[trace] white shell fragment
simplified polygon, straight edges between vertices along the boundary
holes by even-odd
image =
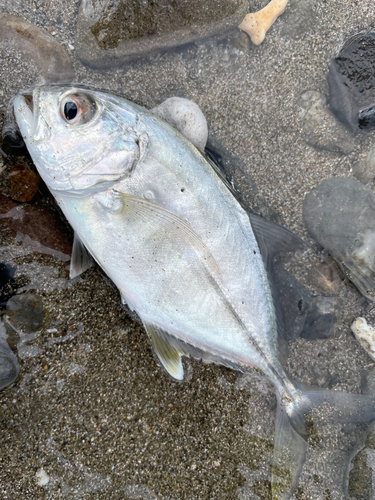
[[[177,129],[199,149],[203,152],[206,145],[208,137],[208,128],[206,119],[198,105],[188,99],[177,97],[173,97],[166,100],[158,106],[152,109],[151,112],[155,114]]]
[[[240,29],[248,34],[255,45],[259,45],[264,39],[266,33],[275,21],[284,11],[289,0],[272,0],[266,7],[255,13],[251,13],[247,15],[239,26]]]
[[[44,486],[48,483],[50,479],[48,475],[44,470],[42,467],[41,470],[40,468],[36,474],[37,482],[37,484],[40,486]]]
[[[351,326],[351,329],[356,338],[360,343],[361,345],[371,357],[375,360],[375,328],[368,324],[364,318],[358,317]]]

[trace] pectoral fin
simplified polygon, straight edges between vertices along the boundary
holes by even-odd
[[[178,341],[174,339],[160,328],[148,322],[144,321],[144,326],[150,339],[155,352],[163,366],[172,377],[177,380],[183,380],[184,372],[181,357],[183,353],[178,346]]]
[[[194,248],[197,253],[204,259],[215,272],[221,277],[221,272],[214,258],[209,250],[205,245],[200,237],[191,227],[188,222],[175,214],[165,209],[160,205],[154,202],[132,195],[122,193],[124,207],[122,213],[128,218],[136,221],[140,221],[145,224],[150,226],[154,231],[162,231],[166,237],[183,239]]]
[[[70,280],[81,274],[92,266],[94,262],[92,257],[87,250],[76,233],[74,233],[73,247],[70,265]]]

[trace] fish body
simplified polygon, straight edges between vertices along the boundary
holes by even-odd
[[[291,470],[288,483],[274,488],[274,498],[287,499],[296,483],[305,452],[303,411],[311,407],[312,398],[288,379],[277,357],[278,312],[267,268],[272,253],[267,254],[267,243],[283,246],[286,240],[294,241],[290,232],[259,220],[251,222],[248,214],[199,150],[175,129],[150,112],[122,98],[88,89],[50,86],[34,89],[32,103],[21,94],[14,100],[15,115],[23,137],[36,166],[83,245],[118,287],[124,302],[140,316],[161,363],[173,377],[179,380],[183,378],[182,356],[199,351],[202,356],[241,370],[254,366],[261,370],[276,386],[279,404],[274,464],[280,464],[286,449],[293,451],[283,466]],[[274,484],[279,484],[282,478],[276,478],[279,468],[274,469]]]

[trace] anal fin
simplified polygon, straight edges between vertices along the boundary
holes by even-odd
[[[69,276],[71,280],[72,279],[81,274],[88,269],[93,265],[94,261],[92,257],[89,253],[84,245],[81,241],[76,232],[75,231],[74,236],[72,254],[70,264],[70,272]]]
[[[181,357],[183,353],[178,345],[179,341],[175,340],[162,329],[148,322],[144,321],[143,323],[154,350],[160,361],[163,366],[172,377],[177,380],[183,380],[184,376],[184,372]]]

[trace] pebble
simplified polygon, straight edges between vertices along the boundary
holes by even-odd
[[[375,360],[375,328],[368,324],[365,318],[358,317],[351,325],[351,329],[354,335],[371,358]]]
[[[330,105],[337,117],[354,130],[372,128],[375,124],[375,75],[373,70],[375,63],[375,33],[361,33],[350,38],[344,45],[329,67],[328,77],[327,75],[330,93]]]
[[[206,118],[197,104],[187,99],[179,97],[173,97],[166,100],[156,107],[150,110],[155,114],[177,129],[178,130],[199,149],[203,152],[207,143],[208,133],[208,127]]]
[[[36,474],[37,482],[37,483],[39,486],[43,486],[47,485],[50,479],[48,475],[43,468],[39,469]]]
[[[113,4],[88,0],[81,3],[78,15],[75,42],[77,54],[81,61],[92,67],[99,68],[112,68],[126,61],[158,51],[182,45],[203,38],[224,32],[237,27],[248,12],[248,2],[244,0],[207,0],[203,3],[199,0],[193,0],[183,3],[166,0],[145,3],[140,0],[129,2],[121,0]]]
[[[40,177],[38,173],[30,168],[26,163],[19,159],[11,168],[9,176],[11,187],[11,197],[14,201],[23,202],[28,202],[32,200],[37,193],[40,181]]]
[[[301,96],[298,103],[302,109],[298,116],[303,120],[303,136],[307,144],[319,150],[324,150],[335,153],[346,155],[353,151],[355,144],[354,138],[351,134],[334,116],[327,105],[327,98],[321,93],[314,91],[306,91]]]
[[[18,81],[19,87],[28,87],[32,82],[45,83],[49,82],[54,83],[64,81],[70,81],[73,77],[73,72],[70,59],[65,49],[58,44],[49,32],[30,23],[19,17],[4,13],[0,13],[0,50],[3,60],[3,64],[8,65],[10,71],[14,70],[20,75]],[[20,67],[22,70],[22,77],[20,73]]]
[[[356,180],[350,178],[334,177],[324,181],[306,195],[303,205],[303,219],[306,227],[313,238],[331,254],[347,277],[354,283],[364,296],[373,301],[375,300],[375,236],[375,194],[369,189]]]

